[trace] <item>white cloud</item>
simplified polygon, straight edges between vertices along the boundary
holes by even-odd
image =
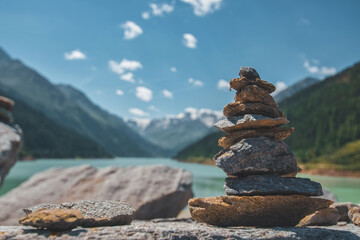
[[[160,109],[159,109],[153,105],[151,105],[151,107],[150,105],[148,109],[154,112],[160,112]]]
[[[204,16],[217,10],[220,8],[222,1],[223,0],[180,0],[183,2],[189,4],[193,7],[194,13],[195,15],[200,16]]]
[[[116,90],[116,94],[120,96],[124,95],[124,92],[122,90],[118,89]]]
[[[149,116],[149,113],[142,110],[143,109],[135,108],[131,108],[127,111],[130,111],[128,112],[136,116],[143,117]]]
[[[113,60],[110,60],[109,62],[109,66],[112,71],[118,74],[122,74],[126,71],[134,71],[142,68],[142,64],[140,62],[131,60],[124,59],[120,62],[117,62]]]
[[[171,66],[170,71],[176,73],[177,72],[177,68],[176,67],[172,67]]]
[[[185,33],[184,35],[183,33],[183,43],[186,47],[191,48],[196,48],[197,46],[197,40],[194,35],[193,35],[189,33]]]
[[[202,87],[203,86],[203,82],[202,81],[193,79],[194,78],[190,78],[189,77],[188,82],[193,85],[198,87]]]
[[[142,34],[143,32],[143,31],[140,26],[139,26],[135,23],[131,21],[128,21],[121,25],[121,26],[124,30],[124,39],[128,40],[133,39]]]
[[[334,75],[337,72],[335,67],[317,66],[318,64],[319,66],[319,61],[317,60],[313,60],[313,63],[316,65],[311,65],[311,63],[307,60],[304,61],[304,66],[309,73],[314,74],[318,74],[324,76],[330,75]]]
[[[217,84],[217,88],[220,90],[229,90],[230,87],[229,82],[223,79],[220,79]]]
[[[121,75],[120,78],[121,79],[128,82],[133,83],[135,83],[134,76],[135,75],[131,72],[128,72],[128,73]]]
[[[148,88],[141,86],[136,88],[136,96],[141,100],[147,102],[151,101],[151,100],[153,96],[152,90],[151,90]]]
[[[174,6],[164,3],[165,4],[160,4],[150,3],[150,7],[152,10],[152,14],[155,16],[161,16],[165,13],[170,13],[174,10]]]
[[[170,91],[166,89],[162,90],[162,93],[165,98],[173,99],[173,93]]]
[[[150,18],[150,14],[147,10],[146,12],[143,12],[141,16],[142,16],[142,18],[146,20]]]
[[[82,60],[87,58],[85,54],[79,50],[77,49],[78,50],[74,50],[69,53],[70,52],[66,52],[64,55],[64,58],[67,60]]]
[[[274,96],[280,92],[286,89],[287,87],[287,85],[283,82],[277,82],[275,83],[276,89],[271,95]]]

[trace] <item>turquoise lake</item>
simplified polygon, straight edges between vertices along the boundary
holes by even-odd
[[[165,158],[117,158],[115,159],[90,159],[86,160],[68,159],[47,159],[32,161],[23,161],[17,162],[5,179],[4,185],[0,189],[0,195],[2,195],[19,185],[34,174],[53,167],[70,167],[82,165],[90,165],[99,168],[109,166],[123,167],[145,165],[164,165],[186,169],[193,173],[193,190],[196,197],[220,196],[225,194],[223,189],[224,179],[226,175],[222,170],[214,166],[189,163],[178,162],[174,160]],[[360,178],[338,177],[334,177],[298,174],[299,177],[307,177],[315,181],[320,182],[323,186],[327,188],[337,196],[339,201],[346,202],[360,203]]]

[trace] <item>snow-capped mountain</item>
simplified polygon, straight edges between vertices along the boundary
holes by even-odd
[[[163,118],[155,119],[131,119],[127,121],[127,124],[138,132],[151,142],[169,151],[170,156],[186,146],[198,140],[212,131],[214,131],[213,125],[222,118],[224,117],[221,111],[216,111],[208,109],[197,109],[188,107],[185,111],[176,115],[170,115]]]

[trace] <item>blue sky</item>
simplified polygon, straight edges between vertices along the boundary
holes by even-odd
[[[360,60],[360,1],[356,0],[335,1],[323,0],[274,0],[212,0],[130,1],[53,0],[0,0],[0,45],[13,57],[21,60],[44,75],[54,83],[70,84],[82,90],[95,102],[111,112],[123,117],[159,117],[180,112],[189,107],[221,110],[225,105],[233,100],[234,92],[228,93],[225,81],[238,77],[239,66],[251,66],[257,69],[262,78],[283,88],[307,76],[323,78],[347,67]]]

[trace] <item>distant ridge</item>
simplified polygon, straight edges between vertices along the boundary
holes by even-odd
[[[78,90],[72,87],[63,85],[57,86],[48,81],[47,79],[18,60],[13,60],[10,58],[6,58],[7,54],[2,50],[0,54],[3,60],[0,63],[0,87],[4,93],[11,93],[13,97],[24,102],[56,123],[91,139],[103,147],[106,151],[115,156],[132,157],[148,157],[157,156],[162,154],[162,149],[152,144],[139,135],[136,131],[128,127],[122,119],[116,116],[111,114],[92,103],[85,95]]]

